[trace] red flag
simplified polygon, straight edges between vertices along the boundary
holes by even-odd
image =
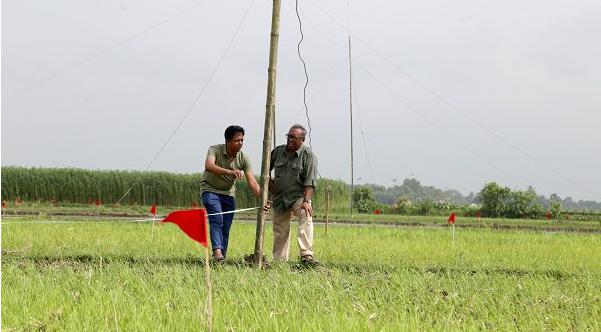
[[[452,212],[448,219],[448,223],[450,224],[454,224],[455,222],[456,216],[454,212]]]
[[[3,209],[6,208],[6,202],[4,199],[1,204],[1,206]]]
[[[150,213],[155,216],[156,216],[156,206],[157,205],[153,204],[150,210]]]
[[[206,209],[194,209],[190,210],[184,210],[174,211],[168,214],[161,222],[171,222],[177,224],[179,228],[191,238],[199,243],[203,246],[208,248],[206,220]]]
[[[376,209],[374,212],[374,214],[379,215],[381,215],[381,210],[380,209]]]
[[[102,205],[101,204],[101,203],[100,199],[96,199],[95,201],[95,205],[98,206]]]
[[[545,217],[546,215],[546,220],[550,220],[551,216],[550,212],[548,211],[547,210]]]
[[[479,209],[476,213],[477,220],[479,221],[481,217],[481,212]]]

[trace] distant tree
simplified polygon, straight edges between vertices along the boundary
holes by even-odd
[[[420,215],[430,215],[434,207],[434,204],[432,200],[428,199],[418,202],[416,208],[417,206],[417,213]]]
[[[363,186],[362,187],[358,187],[354,189],[353,196],[353,205],[359,213],[371,213],[377,206],[372,190],[369,187]]]
[[[410,211],[412,204],[411,200],[408,199],[410,198],[405,197],[401,197],[397,200],[396,204],[396,208],[398,213],[401,214],[408,214]]]
[[[527,191],[515,191],[510,193],[504,215],[505,217],[514,218],[538,218],[542,216],[544,210],[542,205],[538,202],[536,192],[531,186]]]
[[[490,183],[486,183],[483,188],[478,195],[478,199],[482,206],[482,212],[485,216],[490,217],[503,217],[507,209],[507,205],[511,195],[511,191],[509,188],[498,185],[495,181]]]
[[[560,219],[561,215],[561,203],[558,201],[554,202],[552,202],[550,207],[550,211],[552,218],[556,219]]]

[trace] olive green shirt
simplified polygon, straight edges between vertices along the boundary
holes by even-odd
[[[230,170],[241,170],[245,172],[251,170],[251,165],[250,160],[246,154],[241,151],[238,152],[235,157],[231,158],[228,156],[225,143],[209,147],[207,154],[207,159],[210,155],[215,157],[215,165]],[[227,175],[217,175],[204,170],[203,177],[201,183],[201,194],[206,191],[225,195],[234,196],[235,194],[235,176]]]
[[[317,164],[317,160],[311,149],[303,145],[296,151],[288,155],[286,151],[286,145],[282,145],[275,148],[271,153],[271,158],[270,169],[275,170],[274,175],[274,180],[276,191],[273,197],[273,203],[272,207],[278,212],[282,212],[290,209],[297,200],[303,197],[305,187],[316,187]]]

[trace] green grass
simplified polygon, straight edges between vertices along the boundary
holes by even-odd
[[[448,229],[364,227],[330,227],[326,236],[322,225],[315,228],[315,247],[317,256],[326,266],[322,269],[300,269],[294,260],[287,264],[274,264],[270,270],[261,271],[238,264],[244,254],[254,249],[254,224],[236,223],[234,227],[227,265],[212,270],[215,330],[251,331],[378,330],[466,330],[485,329],[508,330],[601,330],[601,236],[589,234],[500,231],[485,229],[457,229],[455,247]],[[13,219],[2,222],[2,326],[4,330],[152,330],[177,331],[198,330],[203,322],[205,294],[202,249],[171,224],[156,226],[152,239],[150,224],[112,223],[65,224],[17,223]],[[266,252],[271,248],[271,225],[266,225]],[[291,258],[299,255],[293,236]]]

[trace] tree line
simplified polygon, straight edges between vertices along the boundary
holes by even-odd
[[[60,204],[114,204],[121,200],[119,205],[150,205],[173,206],[178,207],[200,205],[200,182],[203,178],[201,173],[184,174],[156,171],[91,170],[74,168],[32,168],[7,166],[1,168],[1,201],[12,201],[49,202]],[[331,211],[341,211],[348,208],[350,201],[350,194],[345,183],[339,180],[319,179],[314,198],[315,202],[324,202],[326,189],[329,188],[330,196]],[[236,201],[239,208],[259,206],[258,200],[252,194],[245,181],[236,181]]]

